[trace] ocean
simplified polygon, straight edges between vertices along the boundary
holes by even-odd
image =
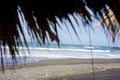
[[[15,56],[17,57],[17,63],[21,64],[22,63],[26,63],[37,62],[42,60],[55,59],[60,59],[75,58],[80,59],[78,58],[85,59],[92,59],[90,58],[97,59],[116,59],[120,58],[120,48],[118,47],[105,46],[93,45],[92,46],[88,45],[81,45],[65,44],[60,44],[60,46],[59,46],[56,44],[55,43],[51,44],[47,44],[43,46],[41,46],[36,42],[32,42],[28,43],[28,48],[24,47],[18,47],[19,51],[19,55]],[[11,56],[9,54],[5,56],[4,57],[4,64],[12,64]],[[1,61],[0,59],[0,63],[1,65]]]

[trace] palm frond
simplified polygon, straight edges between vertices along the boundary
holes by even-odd
[[[116,33],[119,31],[120,17],[120,11],[117,9],[120,9],[120,1],[118,0],[113,0],[115,1],[109,0],[53,0],[41,0],[43,1],[37,0],[14,0],[10,1],[2,1],[0,4],[0,46],[1,63],[4,69],[4,66],[3,55],[7,55],[6,54],[5,50],[7,45],[9,48],[9,54],[10,54],[13,61],[16,60],[16,54],[19,54],[18,51],[17,47],[21,45],[23,45],[21,41],[21,34],[27,47],[27,42],[25,37],[24,34],[25,34],[24,30],[24,26],[21,24],[20,19],[18,16],[22,17],[21,18],[22,23],[26,23],[27,25],[29,36],[32,36],[32,38],[36,38],[39,42],[41,44],[46,42],[44,41],[48,38],[46,37],[50,37],[51,41],[55,41],[59,44],[59,40],[57,32],[57,28],[56,24],[58,23],[57,19],[58,19],[62,22],[63,19],[67,19],[72,24],[70,19],[69,16],[70,15],[74,17],[74,13],[80,14],[78,15],[81,16],[81,20],[83,23],[84,24],[90,24],[92,21],[92,16],[95,16],[96,20],[97,19],[107,28],[111,35],[114,41]],[[54,31],[52,31],[50,26],[49,23],[50,21],[53,25],[54,23],[53,27]],[[94,14],[92,15],[91,16],[91,11]],[[72,26],[74,30],[74,26]],[[76,34],[77,36],[79,35],[77,34]],[[23,17],[24,15],[24,19]]]

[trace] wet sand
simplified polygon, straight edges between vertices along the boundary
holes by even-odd
[[[0,75],[0,80],[95,80],[120,80],[120,66],[119,59],[95,59],[94,61],[94,65],[92,65],[93,61],[92,63],[91,59],[56,59],[52,60],[44,60],[34,63],[29,63],[25,65],[21,65],[15,66],[15,70],[11,70],[9,66],[9,68],[5,68],[5,73],[3,74],[1,70]],[[94,66],[94,70],[93,68]]]

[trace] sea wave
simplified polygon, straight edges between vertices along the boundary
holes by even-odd
[[[27,47],[29,48],[23,47],[19,47],[19,50],[24,49],[25,50],[29,49],[27,50],[38,50],[51,51],[74,51],[79,52],[77,51],[82,52],[111,52],[111,50],[107,50],[97,49],[81,49],[67,48],[47,48],[33,47]]]

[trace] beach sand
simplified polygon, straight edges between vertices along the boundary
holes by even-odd
[[[118,59],[106,59],[102,60],[100,59],[95,59],[94,62],[96,64],[92,65],[91,63],[93,62],[89,59],[55,59],[53,60],[44,60],[34,63],[29,63],[25,65],[19,65],[15,67],[15,70],[13,70],[6,68],[5,71],[4,75],[1,70],[0,74],[0,80],[120,80],[120,64]],[[93,68],[94,65],[94,70]]]

